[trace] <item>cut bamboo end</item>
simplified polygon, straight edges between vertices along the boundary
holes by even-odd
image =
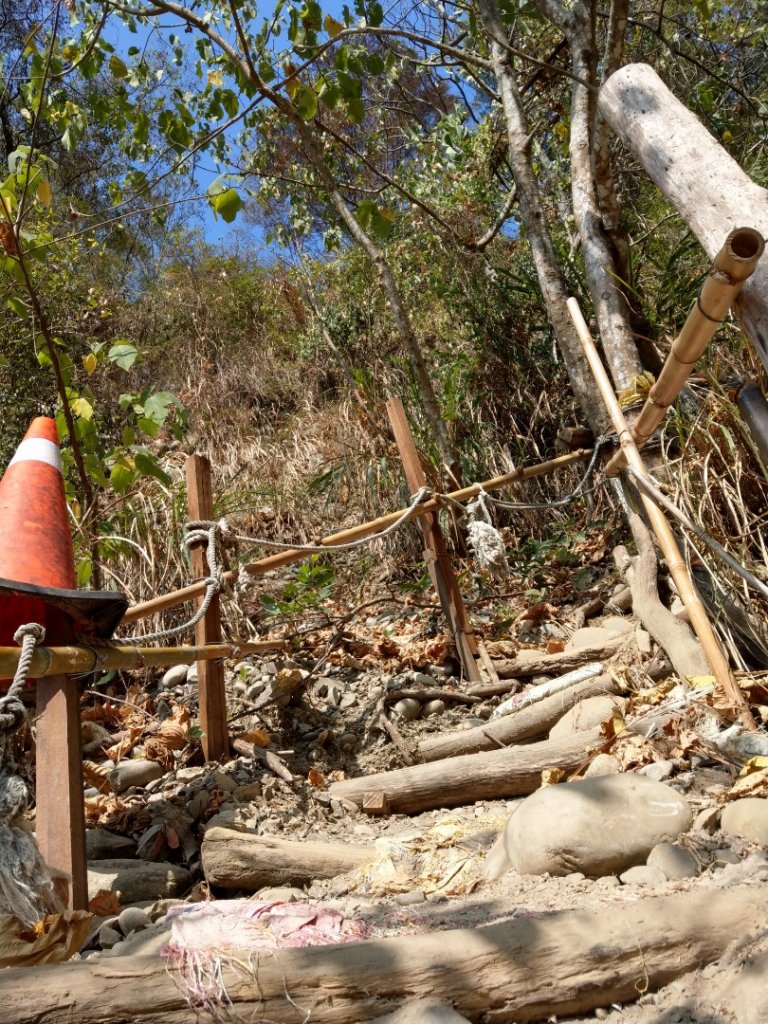
[[[748,227],[740,227],[731,231],[719,253],[715,257],[713,264],[717,270],[727,274],[734,283],[742,283],[750,277],[764,252],[765,246],[765,240],[758,230]]]
[[[678,336],[673,344],[658,379],[650,389],[647,399],[632,428],[632,435],[638,447],[642,447],[653,434],[676,399],[696,363],[700,359],[723,318],[738,296],[744,283],[752,274],[765,249],[765,242],[759,231],[748,227],[741,227],[730,232],[714,260],[712,269]],[[627,464],[623,449],[611,458],[604,469],[608,476],[615,476]]]

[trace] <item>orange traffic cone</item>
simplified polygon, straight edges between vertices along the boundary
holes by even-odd
[[[46,626],[48,643],[66,643],[80,635],[106,639],[111,635],[127,607],[126,598],[120,593],[77,591],[72,541],[68,519],[57,430],[53,419],[39,417],[33,421],[0,482],[0,646],[13,646],[13,634],[20,624],[34,621]]]

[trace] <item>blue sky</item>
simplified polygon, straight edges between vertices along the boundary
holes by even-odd
[[[244,233],[258,243],[264,244],[263,232],[257,226],[246,224],[241,215],[230,225],[215,215],[207,203],[196,204],[206,241],[226,247],[228,242],[236,236],[242,241]],[[129,47],[142,47],[151,39],[152,31],[148,26],[139,26],[138,33],[132,33],[120,22],[112,22],[105,35],[109,42],[115,46],[119,55],[126,59]],[[205,192],[214,179],[221,173],[222,169],[216,166],[212,157],[203,155],[196,171],[196,178],[199,192]],[[340,19],[344,0],[328,0],[322,3],[323,13]],[[159,22],[177,26],[174,31],[193,46],[196,38],[195,34],[185,34],[178,30],[178,19],[162,17]],[[265,7],[260,10],[260,17],[268,16],[270,8]],[[194,51],[190,55],[190,61],[196,59]],[[233,139],[237,132],[236,127],[232,132]]]

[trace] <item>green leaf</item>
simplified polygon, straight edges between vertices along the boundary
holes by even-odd
[[[144,416],[158,425],[163,425],[168,416],[171,407],[178,405],[178,401],[174,395],[168,392],[158,392],[147,399],[144,405]]]
[[[365,61],[368,71],[372,74],[377,75],[382,74],[385,70],[385,64],[380,54],[374,53],[367,56]]]
[[[78,588],[85,588],[90,581],[92,573],[92,560],[86,557],[79,560],[76,567],[76,583]]]
[[[122,369],[127,371],[131,369],[139,357],[140,354],[137,348],[130,343],[121,341],[112,345],[107,354],[108,360]]]
[[[115,462],[110,473],[110,482],[112,486],[116,491],[121,492],[125,491],[131,484],[135,476],[135,470],[127,458],[121,455]]]
[[[367,232],[369,230],[375,209],[375,203],[371,200],[364,200],[359,203],[355,212],[355,217],[362,229]]]
[[[81,396],[70,403],[70,408],[75,415],[85,420],[91,420],[93,413],[93,407],[89,401]]]
[[[365,117],[365,107],[362,99],[346,100],[346,106],[348,115],[351,121],[356,124],[362,123]]]
[[[318,96],[312,89],[300,83],[294,99],[294,103],[300,116],[305,120],[312,120],[315,116],[317,112],[318,102]]]
[[[135,453],[134,459],[136,468],[141,475],[154,477],[169,486],[172,482],[171,477],[164,471],[153,457],[147,453],[139,451]]]
[[[221,216],[226,223],[232,223],[243,205],[243,200],[234,188],[229,188],[213,196],[209,196],[209,202],[215,214]]]
[[[26,317],[29,312],[29,306],[24,300],[17,296],[12,296],[7,299],[7,305],[13,312],[22,317]]]
[[[137,424],[138,428],[152,438],[155,438],[159,432],[160,428],[160,424],[153,420],[145,416],[137,417]]]
[[[335,84],[325,81],[320,87],[318,94],[321,101],[324,105],[330,109],[335,109],[338,105],[341,95],[340,91]]]
[[[128,77],[128,69],[124,62],[120,58],[113,54],[109,61],[109,69],[116,78],[120,79],[124,79]]]

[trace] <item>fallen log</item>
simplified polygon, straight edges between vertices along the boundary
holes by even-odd
[[[373,846],[360,846],[338,843],[291,841],[218,827],[206,831],[201,848],[202,866],[207,883],[211,886],[231,890],[255,891],[265,886],[299,885],[318,879],[328,879],[359,867],[376,854]]]
[[[679,212],[712,260],[715,256],[732,228],[747,224],[768,237],[768,191],[753,181],[689,109],[674,96],[652,68],[645,63],[625,65],[610,76],[600,90],[598,105],[600,114],[632,152],[666,198]],[[763,258],[734,305],[741,316],[743,329],[767,368],[768,364],[768,260]]]
[[[481,799],[526,795],[540,787],[542,771],[549,768],[559,768],[566,772],[575,770],[585,759],[589,752],[602,746],[604,739],[598,728],[557,740],[547,741],[516,747],[449,758],[368,776],[333,783],[330,787],[332,797],[349,799],[362,808],[365,797],[371,794],[384,794],[392,812],[408,814],[438,807],[445,807],[471,803]]]
[[[433,998],[435,993],[471,1021],[509,1024],[580,1013],[617,1002],[627,1002],[721,956],[730,944],[750,930],[764,929],[768,911],[767,887],[747,884],[720,889],[708,888],[630,903],[602,904],[596,912],[570,910],[480,927],[338,945],[239,953],[211,974],[226,1002],[218,1006],[218,1020],[260,1019],[279,1024],[348,1024],[377,1019],[397,1009],[404,999]],[[119,1024],[137,1020],[148,1024],[183,1024],[214,1019],[199,1004],[189,1006],[183,977],[161,957],[125,956],[3,971],[0,1024]],[[196,992],[202,1001],[200,976]]]
[[[613,655],[627,639],[627,634],[618,634],[598,644],[550,654],[541,651],[524,649],[519,651],[514,658],[496,661],[497,674],[502,678],[521,677],[539,675],[559,675],[577,669],[591,661],[599,662]],[[484,687],[484,694],[488,694],[491,687]],[[475,689],[469,689],[469,693],[477,693]]]
[[[580,701],[589,697],[605,694],[615,694],[619,691],[615,680],[609,675],[600,675],[507,715],[502,718],[461,732],[435,735],[419,743],[418,752],[423,761],[433,761],[486,750],[492,750],[535,739],[547,733],[563,714]]]

